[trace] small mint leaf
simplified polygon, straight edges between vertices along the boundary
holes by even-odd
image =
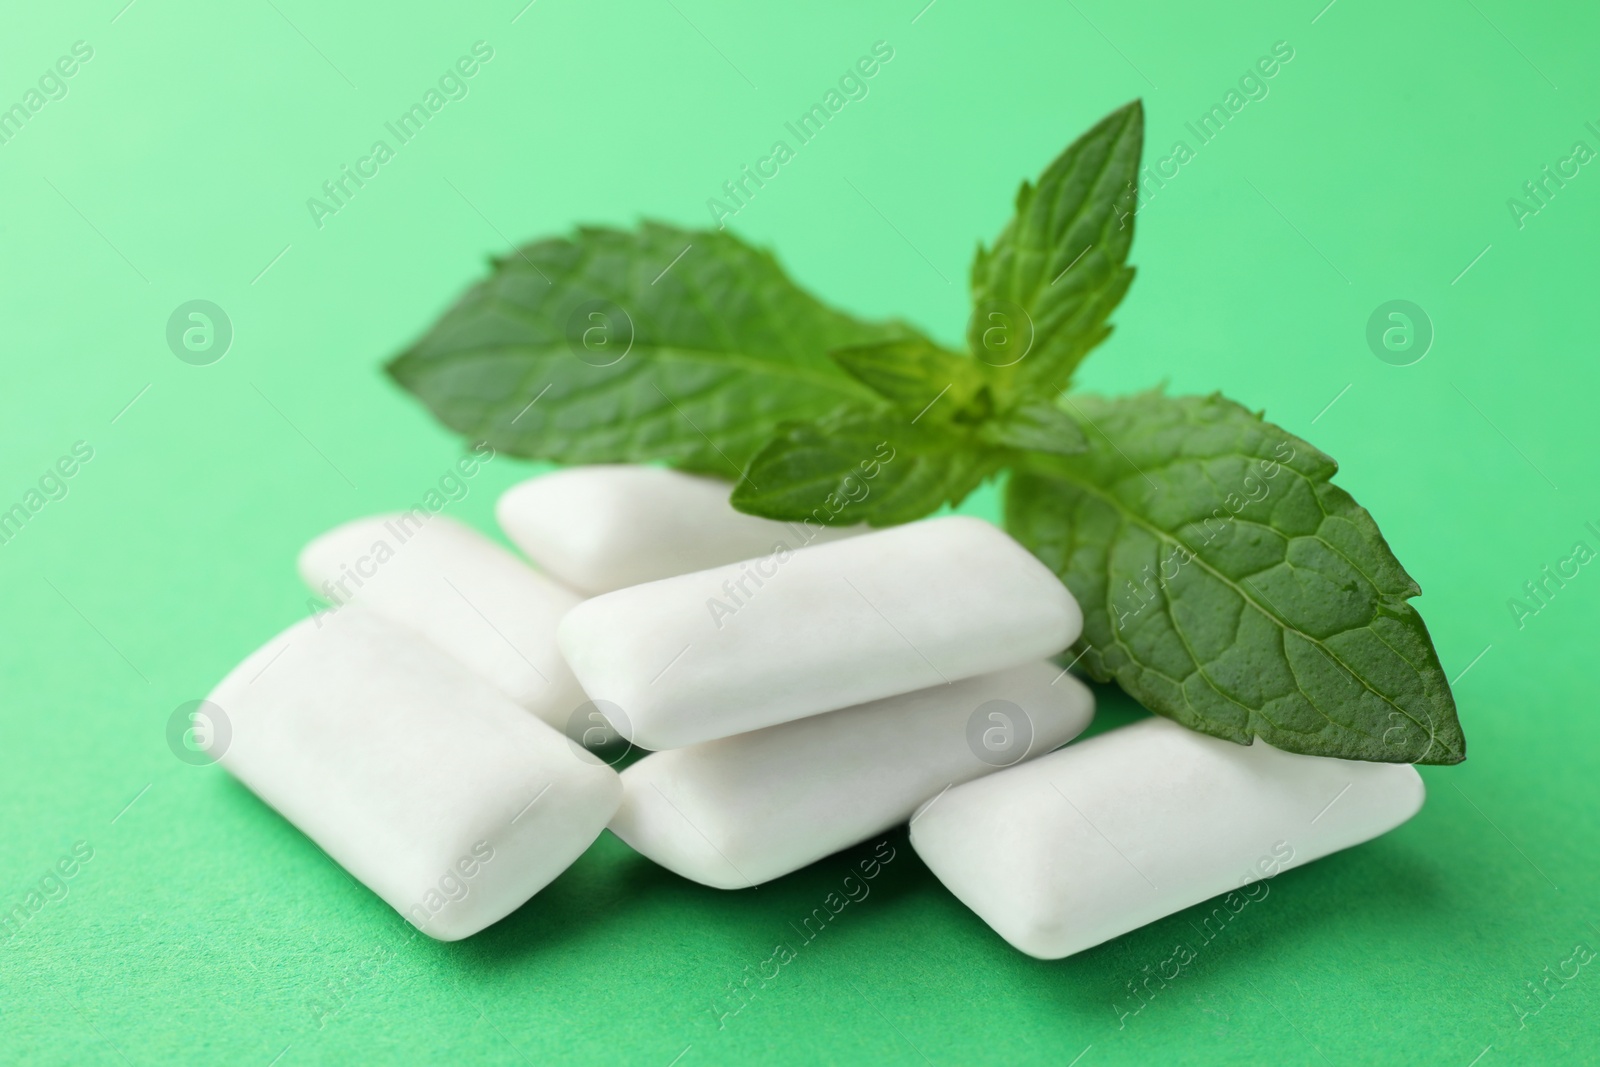
[[[841,368],[904,412],[920,421],[924,415],[935,422],[976,421],[987,416],[984,368],[973,359],[949,351],[925,339],[903,339],[832,350],[829,355]]]
[[[965,437],[912,425],[898,413],[860,409],[843,411],[815,423],[787,423],[757,454],[732,494],[731,503],[741,511],[783,521],[813,521],[825,525],[892,525],[920,518],[948,503],[957,504],[997,468],[1003,453],[975,446]]]
[[[1143,137],[1143,106],[1137,100],[1109,114],[1064,151],[1043,173],[1036,185],[1024,182],[1017,196],[1015,214],[989,250],[980,247],[971,269],[973,313],[968,332],[970,349],[982,361],[1005,369],[1021,393],[1034,384],[1068,380],[1082,358],[1111,332],[1106,320],[1130,286],[1135,271],[1126,262],[1133,235],[1137,180]]]
[[[983,424],[978,431],[979,438],[987,443],[1008,448],[1069,455],[1084,452],[1089,448],[1089,442],[1077,421],[1049,401],[1034,399],[1025,401],[1006,414]]]

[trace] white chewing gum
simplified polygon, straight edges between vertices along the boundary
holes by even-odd
[[[353,606],[293,625],[243,661],[210,694],[208,750],[219,763],[421,931],[442,941],[471,935],[515,910],[582,855],[613,815],[623,792],[619,776],[419,636]]]
[[[530,479],[507,490],[497,502],[497,520],[509,539],[541,567],[572,588],[591,595],[770,554],[780,544],[791,550],[810,544],[836,540],[862,531],[862,527],[835,528],[817,523],[781,523],[737,512],[729,503],[730,483],[656,467],[621,465],[571,467]]]
[[[951,789],[919,810],[911,825],[911,843],[928,866],[954,894],[1014,947],[1043,960],[1069,956],[1229,890],[1252,897],[1252,883],[1383,834],[1411,818],[1424,802],[1424,783],[1410,765],[1362,762],[1285,753],[1258,740],[1248,747],[1195,732],[1158,716],[1102,734],[1021,766]]]
[[[1052,662],[1038,662],[650,756],[623,771],[624,799],[609,828],[640,853],[684,877],[715,888],[741,888],[779,877],[906,821],[919,804],[944,789],[1055,749],[1079,734],[1093,717],[1093,696],[1085,686]]]
[[[343,524],[313,540],[301,552],[297,568],[310,590],[336,604],[356,603],[392,623],[417,632],[530,711],[561,730],[586,698],[559,651],[554,637],[560,619],[581,597],[536,571],[500,545],[454,519],[411,512],[360,519]]]
[[[952,515],[614,591],[581,603],[563,619],[557,633],[560,647],[589,696],[620,708],[619,733],[648,749],[677,748],[1047,658],[1067,648],[1081,630],[1081,614],[1070,593],[1044,565],[997,527],[976,519]]]

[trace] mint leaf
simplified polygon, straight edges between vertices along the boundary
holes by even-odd
[[[987,379],[984,366],[971,358],[948,351],[926,339],[904,339],[838,349],[828,355],[848,373],[919,422],[924,414],[936,422],[976,422],[988,416],[993,404],[985,390]]]
[[[983,424],[978,431],[979,437],[986,442],[1011,448],[1065,454],[1081,453],[1089,449],[1089,443],[1078,423],[1070,416],[1050,402],[1041,398],[1022,402],[1006,414]]]
[[[1153,392],[1120,399],[1080,397],[1072,403],[1089,432],[1091,450],[1077,457],[1037,457],[1013,475],[1007,490],[1006,527],[1066,582],[1085,612],[1080,662],[1098,679],[1112,679],[1149,708],[1196,730],[1242,743],[1258,736],[1275,747],[1301,753],[1376,761],[1451,764],[1463,760],[1465,746],[1449,686],[1422,620],[1408,600],[1421,591],[1392,554],[1369,514],[1329,481],[1338,468],[1330,457],[1222,396],[1170,398]]]
[[[649,221],[633,232],[584,227],[574,237],[539,240],[494,263],[492,275],[469,290],[420,340],[388,365],[388,373],[453,429],[515,455],[567,463],[666,461],[735,478],[780,421],[823,416],[846,402],[870,402],[872,396],[825,355],[837,347],[919,334],[904,325],[864,322],[827,307],[791,282],[771,255],[720,231],[689,231]]]
[[[787,423],[753,459],[744,478],[735,488],[730,502],[741,511],[786,521],[812,520],[825,525],[865,524],[883,526],[907,522],[961,500],[998,467],[1002,454],[958,435],[922,428],[896,413],[880,410],[846,410],[816,423]]]
[[[1143,106],[1137,100],[1111,113],[1066,149],[1042,174],[1036,186],[1024,182],[1016,198],[1015,215],[988,251],[980,246],[970,272],[974,311],[968,330],[969,345],[979,359],[1001,368],[1022,390],[1032,383],[1066,381],[1086,353],[1110,334],[1106,319],[1125,294],[1135,272],[1125,264],[1132,241],[1137,178],[1143,135]]]

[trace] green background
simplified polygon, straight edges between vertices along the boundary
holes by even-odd
[[[1217,5],[936,1],[751,6],[702,0],[364,5],[99,0],[7,7],[0,39],[0,105],[8,106],[80,38],[95,55],[0,151],[0,509],[18,501],[80,439],[95,455],[0,553],[0,906],[8,910],[79,840],[94,858],[0,950],[0,1062],[47,1063],[730,1063],[1426,1064],[1599,1062],[1600,964],[1589,966],[1522,1024],[1509,1004],[1582,941],[1600,948],[1594,641],[1600,574],[1583,570],[1520,627],[1506,602],[1600,523],[1593,477],[1598,166],[1587,166],[1519,229],[1505,202],[1600,125],[1594,8],[1487,0],[1403,5],[1350,0]],[[1013,952],[939,886],[896,832],[885,874],[722,1030],[708,1005],[840,883],[849,854],[741,894],[707,890],[656,870],[609,835],[531,904],[486,933],[456,945],[427,942],[217,768],[185,766],[163,740],[168,716],[307,607],[292,568],[299,545],[339,520],[416,501],[461,449],[377,372],[511,241],[644,216],[703,226],[706,201],[881,39],[895,57],[732,223],[826,299],[865,316],[903,315],[953,342],[962,336],[968,257],[1005,222],[1015,187],[1103,113],[1137,95],[1148,105],[1148,159],[1161,154],[1277,40],[1295,57],[1142,211],[1133,255],[1141,273],[1081,380],[1088,390],[1224,391],[1330,452],[1414,575],[1470,741],[1465,765],[1423,771],[1431,796],[1418,817],[1385,838],[1287,874],[1123,1029],[1110,1005],[1193,931],[1182,913],[1071,959],[1043,964]],[[344,209],[317,229],[304,203],[479,39],[495,57]],[[180,363],[163,340],[172,309],[199,297],[223,306],[236,331],[227,357],[209,367]],[[1405,368],[1379,361],[1364,341],[1372,309],[1398,297],[1424,307],[1437,333],[1426,359]],[[449,511],[487,530],[496,493],[534,468],[497,458]],[[989,491],[966,509],[994,515]]]

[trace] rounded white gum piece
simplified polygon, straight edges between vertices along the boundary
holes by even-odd
[[[1014,947],[1043,960],[1069,956],[1220,894],[1235,890],[1294,867],[1378,836],[1408,820],[1423,805],[1424,785],[1413,766],[1289,754],[1257,740],[1249,747],[1201,734],[1155,716],[1102,734],[1018,767],[954,788],[923,806],[911,822],[911,844],[950,891]]]
[[[570,865],[591,844],[613,815],[623,793],[619,776],[417,635],[353,606],[291,626],[242,662],[210,694],[208,751],[221,765],[425,934],[447,942],[469,936],[514,911]]]
[[[560,622],[558,644],[589,696],[621,708],[615,728],[634,743],[656,750],[682,747],[1043,659],[1064,650],[1081,632],[1081,612],[1069,592],[1046,567],[996,526],[976,519],[951,515],[614,591],[580,603]]]
[[[638,852],[681,876],[714,888],[737,889],[779,877],[906,821],[921,802],[948,787],[1050,751],[1077,736],[1093,717],[1093,696],[1084,685],[1051,662],[1037,662],[696,745],[652,754],[623,771],[624,799],[609,828]]]
[[[541,567],[571,587],[591,595],[765,555],[781,543],[789,549],[836,540],[860,532],[862,527],[837,528],[815,523],[782,523],[741,513],[729,505],[730,483],[662,468],[627,465],[595,465],[563,469],[522,482],[506,491],[497,501],[496,518],[508,538]]]
[[[555,636],[560,618],[582,598],[534,569],[486,536],[452,519],[415,511],[358,519],[339,526],[311,541],[299,555],[298,569],[307,588],[336,604],[355,603],[396,625],[415,631],[559,730],[587,699],[557,647]]]

